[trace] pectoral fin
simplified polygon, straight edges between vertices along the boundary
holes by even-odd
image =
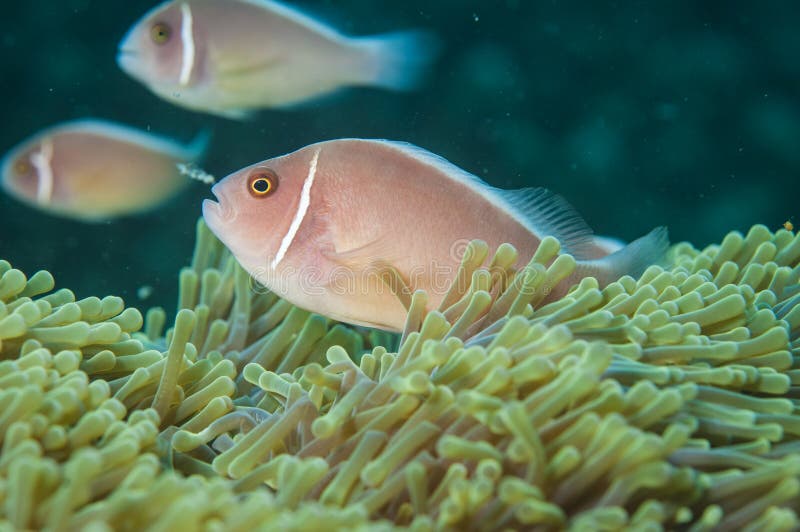
[[[334,245],[333,250],[328,252],[330,259],[340,264],[353,266],[364,267],[380,264],[393,264],[397,252],[396,247],[387,236],[381,236],[359,246],[347,247]]]
[[[223,68],[218,70],[217,73],[220,79],[233,79],[251,76],[260,74],[269,69],[274,65],[278,63],[278,59],[271,59],[256,63],[239,65],[231,68]]]
[[[277,65],[278,59],[271,59],[258,63],[218,69],[215,73],[215,89],[219,97],[219,102],[225,102],[223,106],[212,110],[213,113],[226,118],[237,120],[247,120],[252,119],[257,108],[262,107],[257,96],[264,90],[265,78],[269,75],[269,71]]]
[[[345,248],[333,246],[322,253],[325,258],[340,267],[346,268],[363,276],[370,276],[375,280],[379,280],[398,296],[404,305],[408,307],[413,290],[409,286],[408,282],[397,268],[397,249],[389,237],[380,237],[360,246]]]

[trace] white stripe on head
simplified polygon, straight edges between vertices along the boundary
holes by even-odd
[[[309,171],[302,188],[298,208],[287,232],[282,239],[279,249],[271,264],[272,269],[275,269],[283,258],[296,235],[310,205],[310,193],[316,172],[320,149],[317,149],[313,156],[309,166]]]
[[[195,60],[195,45],[193,33],[193,21],[191,9],[188,3],[182,3],[181,6],[182,21],[181,26],[182,58],[179,82],[182,86],[187,86],[190,80],[194,66]]]
[[[53,147],[52,143],[49,139],[45,139],[41,143],[40,151],[32,153],[30,156],[31,163],[37,171],[38,177],[37,202],[44,205],[49,204],[52,198],[54,175],[53,177],[52,165]]]

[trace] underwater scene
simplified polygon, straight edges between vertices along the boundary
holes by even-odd
[[[800,11],[792,2],[588,1],[138,0],[119,2],[33,0],[6,4],[0,32],[2,79],[0,165],[0,530],[707,530],[798,530],[800,523],[800,238],[795,228],[800,160]]]

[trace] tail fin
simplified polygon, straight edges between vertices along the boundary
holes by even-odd
[[[578,263],[575,273],[581,276],[595,276],[602,286],[614,281],[620,277],[627,275],[634,277],[640,276],[649,266],[663,263],[669,244],[667,228],[662,226],[654,229],[646,235],[635,240],[621,249],[600,259]]]
[[[187,159],[196,162],[202,160],[209,145],[212,136],[212,132],[211,128],[204,128],[193,138],[185,148],[187,156]]]
[[[408,91],[418,87],[440,51],[440,40],[430,32],[413,30],[356,39],[356,44],[365,54],[360,83],[377,86],[393,90]]]

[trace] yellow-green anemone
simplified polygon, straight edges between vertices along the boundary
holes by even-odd
[[[548,294],[572,274],[576,262],[546,238],[529,265],[515,272],[516,251],[507,244],[492,252],[478,240],[469,245],[456,283],[438,310],[425,313],[425,293],[407,293],[400,279],[387,278],[409,309],[402,337],[341,325],[293,306],[255,284],[201,222],[192,265],[181,272],[178,311],[171,328],[162,309],[152,309],[144,316],[115,297],[76,299],[70,290],[57,290],[47,271],[28,277],[0,260],[0,528],[207,530],[310,529],[596,530],[682,528],[690,530],[790,530],[800,525],[800,419],[795,410],[800,393],[800,235],[756,226],[746,235],[731,232],[720,245],[700,251],[685,243],[672,247],[668,266],[651,266],[638,280],[626,276],[601,289],[593,278],[585,278],[562,298],[549,303]]]

